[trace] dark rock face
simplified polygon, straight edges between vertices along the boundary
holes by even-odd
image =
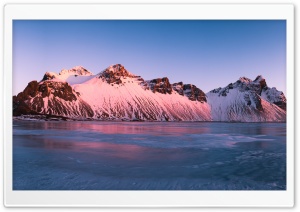
[[[28,114],[33,115],[37,114],[37,112],[31,109],[29,105],[25,102],[26,100],[32,98],[38,94],[38,83],[37,81],[33,81],[29,83],[28,84],[27,86],[22,93],[21,91],[17,96],[13,96],[13,114],[14,116],[18,116],[24,114]]]
[[[246,101],[248,106],[249,106],[253,103],[254,104],[256,109],[259,111],[263,111],[263,108],[261,103],[261,99],[259,95],[253,91],[248,91],[250,92],[245,92],[244,96],[244,100]]]
[[[36,115],[40,114],[30,108],[29,105],[26,104],[22,99],[17,97],[18,96],[13,96],[13,116],[27,115]]]
[[[194,85],[190,84],[186,84],[184,85],[183,86],[183,90],[185,95],[189,97],[188,98],[192,101],[197,101],[195,100],[202,102],[207,102],[205,93]]]
[[[268,87],[266,81],[263,77],[259,75],[256,78],[252,83],[254,88],[253,90],[255,90],[258,95],[262,95],[263,92],[267,98],[268,101],[275,104],[276,105],[282,109],[286,111],[286,98],[284,94],[276,89],[277,88],[272,88]]]
[[[282,109],[286,111],[286,107],[287,101],[285,95],[281,92],[279,91],[275,88],[264,87],[264,90],[263,88],[262,92],[266,97],[268,100],[269,101],[273,103]]]
[[[63,99],[67,101],[76,101],[77,99],[76,95],[73,92],[73,90],[71,86],[67,83],[61,82],[45,81],[39,84],[37,81],[33,81],[28,84],[28,86],[23,90],[25,91],[21,92],[17,95],[17,99],[20,99],[25,100],[29,97],[36,97],[39,93],[42,98],[47,97],[51,94],[52,94],[56,97],[62,98]]]
[[[176,83],[172,84],[173,89],[179,93],[179,94],[183,96],[187,96],[191,101],[194,101],[207,102],[206,96],[204,92],[200,89],[195,86],[196,85],[190,84],[184,84],[181,82]]]
[[[105,80],[109,83],[114,83],[118,84],[122,83],[121,77],[135,77],[137,76],[130,74],[121,64],[118,64],[111,66],[103,71],[100,75],[99,78],[101,78]]]
[[[71,86],[67,83],[61,82],[45,81],[39,85],[38,90],[41,94],[42,98],[47,97],[51,94],[52,94],[56,97],[58,97],[65,100],[66,101],[76,101],[77,99],[76,95],[75,95]]]
[[[28,84],[27,86],[22,93],[21,91],[17,96],[18,99],[20,99],[20,98],[24,100],[25,99],[29,96],[32,97],[36,96],[38,93],[38,91],[39,85],[37,81],[33,81],[29,83]]]
[[[266,88],[267,87],[266,80],[259,75],[260,76],[257,76],[255,80],[253,82],[260,84],[259,85],[259,89],[258,92],[259,90],[258,94],[261,95],[262,89]]]
[[[218,93],[223,89],[220,87],[215,89],[214,89],[211,91],[209,92],[214,93]]]
[[[171,94],[172,92],[172,88],[168,78],[166,77],[162,77],[164,78],[159,78],[151,80],[150,79],[149,86],[150,84],[150,88],[154,93],[156,92],[164,94]]]
[[[175,91],[179,94],[183,96],[184,96],[183,83],[184,82],[179,82],[177,83],[173,83],[172,86]]]
[[[273,103],[282,109],[286,111],[286,102],[284,101],[279,101],[277,102],[273,102]]]
[[[79,96],[72,88],[68,83],[61,82],[47,81],[42,81],[40,84],[36,81],[31,81],[24,90],[24,91],[19,93],[17,96],[13,96],[13,116],[26,115],[30,114],[32,115],[41,114],[70,115],[80,115],[80,113],[88,114],[89,117],[93,116],[93,112],[89,105],[83,101],[78,99]],[[68,107],[61,101],[70,102],[71,106],[74,102],[78,101],[79,111],[72,111],[72,106]],[[45,107],[43,98],[52,96],[48,101],[46,107]]]
[[[50,80],[55,78],[56,77],[48,72],[46,72],[43,77],[42,81]]]

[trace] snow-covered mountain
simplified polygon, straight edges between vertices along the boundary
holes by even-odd
[[[73,85],[73,88],[80,93],[82,99],[90,104],[94,112],[94,118],[101,119],[149,120],[170,121],[190,120],[197,121],[210,121],[210,106],[205,102],[191,101],[185,96],[180,95],[176,92],[171,92],[173,91],[167,78],[157,79],[146,81],[144,79],[129,72],[121,65],[117,64],[109,67],[92,79],[84,83]]]
[[[282,92],[277,91],[276,89],[267,87],[264,79],[260,77],[253,81],[246,78],[242,78],[235,83],[223,88],[216,89],[206,94],[202,90],[191,84],[185,84],[181,82],[171,84],[167,77],[160,78],[149,80],[145,80],[140,76],[135,75],[126,70],[120,63],[109,67],[96,75],[81,66],[77,66],[69,70],[63,70],[58,74],[47,71],[40,82],[34,81],[30,82],[24,91],[13,97],[13,112],[14,116],[25,114],[44,114],[61,116],[73,118],[90,118],[98,120],[145,120],[168,121],[285,121],[286,112],[285,111],[286,100]]]
[[[231,83],[225,87],[212,90],[206,94],[211,108],[212,121],[230,121],[253,122],[284,122],[286,119],[286,99],[283,93],[274,88],[269,88],[266,83],[265,79],[261,76],[259,76],[253,81],[245,77],[242,77],[234,83]]]
[[[103,120],[147,120],[170,121],[211,121],[210,108],[205,99],[200,101],[191,101],[188,92],[180,94],[174,90],[169,82],[168,78],[156,79],[148,81],[127,71],[122,65],[116,64],[95,75],[81,67],[74,68],[70,70],[63,70],[59,75],[48,71],[39,83],[35,81],[29,83],[25,90],[14,97],[14,115],[26,114],[27,113],[49,114],[77,118],[88,117]]]

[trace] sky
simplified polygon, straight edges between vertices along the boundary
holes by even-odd
[[[275,87],[286,94],[286,22],[281,20],[151,20],[21,20],[13,20],[13,96],[24,90],[28,83],[33,80],[40,81],[43,77],[44,73],[48,71],[59,73],[63,69],[69,69],[79,65],[96,74],[102,71],[110,65],[120,63],[130,72],[147,80],[164,77],[168,77],[171,83],[182,81],[186,84],[194,84],[206,93],[213,89],[226,86],[230,83],[236,81],[241,77],[247,77],[253,80],[259,75],[265,77],[268,87]]]

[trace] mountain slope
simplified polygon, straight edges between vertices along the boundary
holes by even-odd
[[[144,80],[139,76],[136,76],[127,71],[122,65],[118,64],[110,67],[99,74],[99,76],[81,84],[74,85],[74,89],[80,93],[81,97],[84,101],[89,102],[94,112],[94,118],[103,119],[153,120],[164,121],[210,121],[210,106],[205,102],[192,102],[187,97],[179,95],[178,93],[172,90],[167,78],[163,79],[169,84],[169,88],[164,88],[164,82],[159,79],[152,80],[148,82]]]
[[[90,106],[79,97],[78,93],[76,93],[68,83],[64,82],[59,82],[46,80],[39,83],[35,81],[30,82],[24,91],[13,97],[13,115],[15,116],[23,114],[46,114],[63,116],[68,117],[93,117],[93,112]]]
[[[273,88],[272,89],[268,87],[265,80],[262,76],[259,76],[253,81],[247,78],[243,77],[234,83],[230,83],[227,87],[215,89],[207,93],[208,102],[211,107],[211,113],[213,121],[228,121],[251,122],[284,122],[286,119],[286,112],[285,110],[286,100],[282,92],[280,92]],[[276,90],[275,95],[268,95],[269,91],[274,91]],[[281,108],[277,105],[281,105],[284,107]]]
[[[14,98],[14,115],[18,115],[26,113],[50,114],[70,117],[75,118],[86,118],[90,117],[95,119],[104,120],[146,120],[169,121],[211,121],[210,108],[206,101],[191,101],[189,96],[178,94],[172,87],[167,78],[146,81],[140,77],[128,72],[121,64],[116,64],[95,75],[88,71],[82,67],[76,67],[72,69],[63,71],[58,74],[51,72],[47,72],[40,83],[32,82],[30,83],[35,86],[29,86]],[[202,91],[194,86],[197,91]],[[168,84],[166,89],[165,83]]]
[[[40,82],[34,81],[30,82],[24,91],[13,97],[13,115],[16,116],[24,114],[47,114],[81,119],[90,118],[97,120],[133,120],[166,121],[214,121],[271,122],[285,121],[286,115],[286,100],[284,94],[274,88],[269,88],[264,78],[259,76],[253,81],[244,77],[233,83],[223,88],[215,89],[206,94],[194,85],[181,82],[171,84],[167,77],[146,80],[129,72],[120,63],[109,67],[96,75],[81,66],[77,66],[69,70],[63,70],[58,74],[47,71]]]

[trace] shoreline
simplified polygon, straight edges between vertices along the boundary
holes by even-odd
[[[169,122],[172,123],[222,123],[286,123],[286,121],[284,122],[280,121],[276,122],[252,122],[232,121],[192,121],[194,120],[188,121],[183,121],[179,120],[169,121],[149,120],[140,120],[120,119],[103,119],[83,118],[73,118],[61,116],[53,115],[22,115],[20,116],[12,116],[13,120],[28,121],[75,121],[86,121],[107,122],[145,122],[152,123],[150,122],[163,123]]]

